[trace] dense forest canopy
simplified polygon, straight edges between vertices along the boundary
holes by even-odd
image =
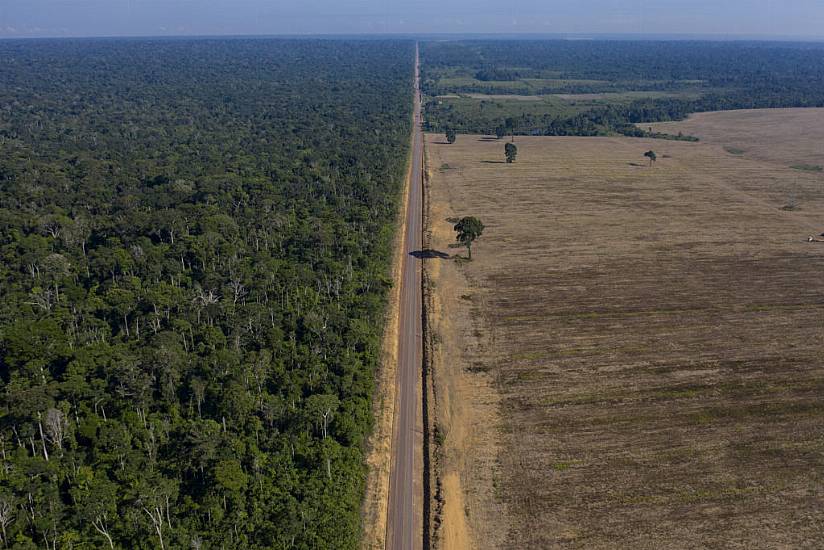
[[[619,94],[623,92],[664,92],[661,97],[642,98],[628,103],[610,102],[608,95],[601,106],[570,115],[560,115],[549,110],[542,116],[524,116],[515,123],[517,132],[550,135],[598,135],[617,131],[634,135],[644,133],[631,124],[681,119],[693,112],[731,109],[824,106],[824,43],[653,41],[564,41],[514,40],[510,41],[463,41],[426,43],[422,49],[424,90],[431,96],[454,94]],[[431,101],[427,106],[428,124],[435,131],[451,126],[462,131],[493,133],[495,121],[468,118],[456,112],[448,102]],[[678,92],[688,92],[696,97],[679,96]]]
[[[705,80],[711,85],[748,82],[756,75],[800,81],[809,72],[820,77],[824,74],[824,43],[668,41],[540,40],[503,40],[491,41],[427,42],[421,51],[426,57],[425,72],[451,67],[463,67],[472,71],[497,70],[534,78],[584,79],[618,81],[649,80]]]
[[[364,472],[363,443],[370,426],[370,402],[379,346],[392,233],[410,133],[414,43],[398,41],[234,40],[101,40],[0,42],[0,389],[0,536],[12,548],[351,548],[357,545]]]

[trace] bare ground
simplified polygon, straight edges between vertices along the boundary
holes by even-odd
[[[672,134],[680,132],[698,137],[705,143],[729,148],[736,154],[759,160],[772,162],[787,166],[801,164],[824,165],[824,108],[796,108],[730,111],[692,114],[686,121],[651,124],[656,131]]]
[[[500,444],[500,431],[498,427],[498,396],[491,376],[482,373],[468,374],[476,357],[488,351],[485,320],[476,314],[484,303],[482,294],[475,294],[469,289],[471,285],[452,260],[442,257],[425,260],[426,281],[431,281],[427,311],[428,323],[434,334],[431,357],[433,377],[436,454],[434,473],[440,480],[442,510],[434,504],[437,516],[433,547],[448,550],[480,548],[493,542],[502,542],[504,533],[491,515],[502,513],[502,504],[491,500]],[[430,234],[426,242],[441,244],[451,239],[451,224],[438,223],[450,215],[440,189],[430,185],[431,198],[427,215],[427,228]],[[458,252],[445,246],[444,257]],[[431,169],[428,173],[430,182],[433,175]],[[485,429],[474,429],[480,423]]]
[[[824,297],[824,244],[803,242],[808,235],[824,232],[824,182],[821,175],[786,168],[799,159],[759,158],[728,154],[721,145],[617,138],[517,138],[518,162],[503,164],[503,143],[463,135],[451,146],[429,137],[432,248],[451,255],[466,253],[448,246],[454,238],[448,217],[476,214],[488,228],[473,250],[474,262],[429,259],[436,298],[439,345],[435,374],[446,456],[444,548],[816,548],[824,537]],[[650,148],[659,153],[657,167],[645,167],[642,153]],[[791,196],[796,210],[784,210]]]

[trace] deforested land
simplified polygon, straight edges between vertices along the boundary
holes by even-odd
[[[824,180],[819,172],[791,168],[798,163],[819,164],[815,157],[796,159],[793,151],[811,151],[822,112],[813,109],[804,114],[764,111],[772,126],[762,128],[756,140],[770,155],[736,151],[748,145],[709,136],[716,116],[733,129],[747,124],[748,112],[701,115],[683,129],[708,138],[698,143],[613,137],[595,138],[516,137],[517,161],[504,163],[504,141],[487,136],[461,135],[449,146],[439,134],[428,136],[430,252],[426,261],[434,301],[429,320],[437,333],[433,366],[437,403],[436,436],[443,492],[439,543],[445,548],[743,548],[814,548],[824,536],[818,512],[824,504],[824,331],[824,242],[806,242],[824,231]],[[486,227],[467,262],[465,249],[454,247],[453,221],[464,215],[478,216]],[[643,153],[656,151],[654,165]]]
[[[510,134],[556,136],[599,136],[621,134],[637,137],[652,137],[645,123],[680,120],[692,113],[724,110],[793,107],[824,107],[824,45],[817,43],[662,41],[548,40],[467,40],[433,41],[422,44],[423,88],[428,97],[426,105],[426,129],[437,133],[452,129],[460,133]],[[689,133],[679,136],[672,136],[689,140]]]

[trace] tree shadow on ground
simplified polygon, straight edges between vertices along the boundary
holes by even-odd
[[[502,164],[506,163],[505,161],[497,160],[483,160],[480,162],[490,164]]]
[[[411,252],[410,251],[410,255],[416,258],[421,259],[450,259],[451,255],[437,250],[429,249],[424,249]]]
[[[646,165],[644,164],[637,163],[633,162],[629,162],[628,164],[629,166],[638,167],[646,167]]]
[[[483,136],[478,139],[478,141],[500,141],[500,139],[493,136]]]
[[[445,145],[449,145],[451,144],[447,141],[440,140],[442,141],[435,141],[431,142],[432,144]]]

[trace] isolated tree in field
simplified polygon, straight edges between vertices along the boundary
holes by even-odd
[[[500,125],[495,128],[495,135],[497,139],[502,139],[506,134],[506,128],[502,125]]]
[[[505,154],[507,163],[512,163],[515,161],[517,154],[517,146],[510,142],[505,144]]]
[[[510,133],[511,137],[511,141],[514,142],[514,133],[516,125],[516,119],[512,117],[507,117],[505,120],[505,126],[506,130]]]
[[[456,240],[467,247],[469,259],[471,260],[471,248],[472,242],[482,235],[484,227],[483,223],[479,219],[469,216],[468,217],[464,217],[454,225],[454,229],[457,233]]]
[[[650,166],[653,166],[657,159],[657,154],[653,151],[651,150],[644,153],[645,158],[646,156],[650,161]]]
[[[446,130],[446,139],[449,144],[453,144],[456,140],[456,134],[455,130],[450,128]]]

